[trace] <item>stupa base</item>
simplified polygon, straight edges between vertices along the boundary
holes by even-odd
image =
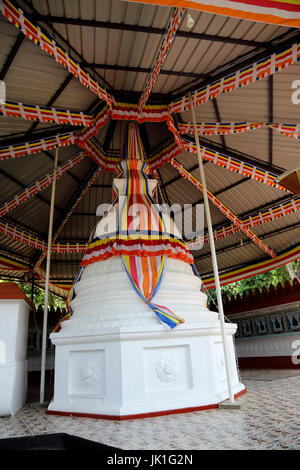
[[[222,341],[219,321],[210,323],[184,324],[171,331],[167,331],[159,324],[146,331],[141,327],[115,328],[102,330],[97,332],[75,333],[61,331],[51,335],[52,342],[56,345],[54,397],[48,408],[48,413],[111,419],[131,419],[194,411],[217,407],[219,403],[227,399],[228,395]],[[239,382],[232,337],[237,325],[225,324],[228,341],[233,392],[237,396],[246,390],[244,385]]]
[[[219,404],[212,404],[203,406],[191,407],[179,409],[169,409],[165,410],[146,413],[135,414],[127,415],[106,415],[102,414],[86,413],[70,411],[59,411],[48,409],[46,410],[46,414],[52,415],[81,417],[86,418],[101,419],[121,421],[125,420],[140,419],[150,418],[168,415],[173,414],[179,414],[188,413],[218,408],[222,409],[223,401]],[[234,395],[235,400],[236,399],[245,394],[247,391],[244,387],[244,389]],[[241,408],[239,405],[239,409]],[[233,408],[233,406],[230,407]]]

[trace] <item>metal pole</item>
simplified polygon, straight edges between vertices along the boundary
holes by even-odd
[[[52,237],[53,225],[54,205],[56,186],[56,172],[58,160],[58,146],[56,149],[54,164],[54,170],[52,187],[49,220],[48,241],[47,250],[46,271],[45,290],[44,313],[43,320],[42,343],[41,373],[40,386],[40,404],[44,404],[45,380],[46,353],[47,339],[47,329],[48,307],[49,280],[50,274],[50,265],[51,251]]]
[[[225,328],[223,305],[220,285],[216,253],[211,218],[205,178],[204,169],[198,135],[196,121],[195,112],[191,94],[190,93],[189,97],[192,114],[194,131],[200,175],[200,179],[203,189],[203,197],[210,242],[211,252],[217,299],[220,321],[224,355],[229,399],[230,403],[234,403],[234,397],[231,380],[230,365],[229,353],[226,333]]]

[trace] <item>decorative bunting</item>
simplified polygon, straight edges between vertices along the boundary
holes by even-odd
[[[139,108],[142,109],[145,105],[157,80],[161,69],[166,59],[172,44],[175,38],[176,32],[181,22],[184,11],[184,8],[175,8],[172,13],[172,15],[168,25],[156,58],[153,66],[152,71],[147,80],[139,102]]]
[[[45,241],[40,240],[37,236],[30,233],[15,226],[10,223],[0,221],[0,232],[6,236],[13,238],[13,239],[29,246],[35,248],[39,250],[43,250],[47,249],[46,245],[47,245]]]
[[[46,188],[52,183],[54,174],[54,170],[48,174],[29,186],[24,189],[16,195],[12,197],[8,200],[0,205],[0,217],[4,216],[26,201],[30,198]],[[80,152],[62,164],[57,167],[56,172],[56,178],[57,180],[63,176],[64,174],[83,160],[85,154],[84,152]]]
[[[244,227],[255,227],[278,219],[294,213],[300,210],[300,197],[295,197],[283,202],[275,205],[271,207],[257,213],[245,219],[240,219]],[[214,238],[218,240],[236,233],[239,232],[239,229],[233,225],[228,225],[214,231]],[[193,249],[202,248],[203,244],[208,243],[209,239],[208,233],[199,240],[192,241],[187,243],[186,245],[189,249]]]
[[[37,140],[19,144],[12,145],[10,146],[0,147],[0,160],[11,158],[15,158],[21,156],[28,155],[41,152],[45,150],[49,150],[53,149],[57,147],[66,146],[77,143],[78,137],[72,132],[63,134],[59,134],[42,139]]]
[[[161,122],[166,121],[169,117],[169,111],[167,105],[145,105],[142,109],[138,106],[140,105],[117,102],[112,106],[112,119],[130,120],[136,121],[140,124],[147,122]]]
[[[197,123],[197,127],[198,135],[223,135],[236,134],[251,131],[260,128],[270,128],[277,131],[282,134],[296,139],[300,139],[300,124],[288,124],[270,123],[248,122],[228,122],[230,123],[222,122],[204,122],[200,123]],[[193,122],[187,123],[179,123],[178,126],[180,134],[187,134],[194,135]]]
[[[16,28],[22,31],[25,36],[36,44],[46,53],[55,58],[56,61],[62,65],[87,88],[97,95],[101,99],[111,105],[114,101],[112,96],[108,94],[106,90],[83,69],[77,61],[73,59],[69,53],[64,49],[44,30],[30,20],[28,15],[15,5],[13,1],[9,0],[0,0],[0,10],[4,17],[8,19]]]
[[[168,107],[164,105],[147,105],[141,110],[138,105],[118,102],[117,102],[110,106],[105,106],[98,114],[94,120],[93,125],[88,129],[84,130],[78,134],[80,143],[83,144],[88,139],[94,136],[98,132],[99,128],[103,127],[108,123],[109,119],[135,121],[141,124],[145,122],[162,122],[167,121],[170,117]]]
[[[217,151],[201,145],[200,146],[202,156],[205,160],[209,161],[220,167],[225,168],[230,171],[246,176],[257,181],[268,185],[274,188],[279,189],[283,191],[288,192],[285,188],[275,182],[278,175],[266,170],[262,169],[257,166],[242,161],[234,157],[230,157],[227,155]],[[193,153],[197,153],[196,145],[192,142],[182,139],[184,149],[189,152]]]
[[[277,255],[276,259],[268,259],[245,265],[237,269],[233,269],[226,273],[220,275],[220,284],[225,285],[263,273],[294,261],[300,258],[300,245],[297,246],[289,250],[285,250]],[[55,283],[52,282],[53,285],[59,288],[65,289],[67,292],[72,286],[72,282],[68,281],[55,281]],[[205,290],[215,288],[214,277],[207,277],[202,279]]]
[[[41,240],[38,236],[24,230],[8,222],[0,221],[0,233],[24,244],[31,247],[41,251],[47,251],[47,243],[43,240]],[[87,247],[87,243],[67,242],[69,243],[59,243],[51,245],[51,252],[59,254],[64,253],[81,253],[86,251]]]
[[[260,248],[272,257],[274,258],[276,257],[276,253],[254,234],[249,228],[244,226],[243,222],[219,200],[209,191],[207,189],[207,194],[209,199],[215,207],[217,207],[228,219],[232,221],[235,226],[244,233]],[[198,189],[203,192],[202,184],[194,177],[181,165],[174,159],[172,159],[171,164],[183,177],[189,181]]]
[[[95,119],[93,125],[89,128],[85,129],[77,134],[78,138],[78,145],[85,150],[90,157],[105,171],[116,171],[118,163],[120,162],[120,157],[110,156],[103,150],[99,142],[91,139],[99,131],[99,129],[107,124],[110,118],[112,119],[136,121],[140,123],[146,122],[161,122],[171,120],[167,107],[154,105],[146,106],[141,111],[137,105],[122,103],[117,103],[111,107],[112,106],[107,106],[102,109]]]
[[[300,7],[297,0],[210,0],[125,0],[133,2],[170,6],[170,5],[204,11],[212,14],[216,14],[243,19],[292,27],[300,27]]]
[[[13,101],[7,101],[2,104],[0,102],[0,116],[13,117],[18,117],[27,120],[50,123],[54,122],[58,124],[68,124],[76,126],[81,126],[88,127],[92,125],[94,120],[93,115],[81,112],[78,112],[50,107],[27,104]]]
[[[251,277],[268,271],[274,269],[291,262],[295,261],[300,258],[300,245],[298,244],[297,246],[290,250],[285,251],[281,253],[274,259],[265,259],[259,262],[254,263],[246,265],[237,269],[233,269],[223,274],[219,275],[221,285],[225,285]],[[215,284],[214,277],[209,277],[203,279],[203,282],[205,289],[215,288]]]
[[[206,102],[214,99],[223,93],[229,93],[235,90],[267,77],[296,63],[300,62],[300,42],[296,42],[291,46],[289,46],[278,52],[276,52],[252,64],[213,82],[197,90],[192,93],[192,100],[194,107]],[[172,102],[169,109],[171,113],[183,112],[190,109],[190,98],[188,94],[183,97],[176,99]]]

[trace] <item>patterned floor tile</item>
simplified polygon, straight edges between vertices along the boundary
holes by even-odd
[[[239,410],[208,410],[199,412],[120,422],[82,418],[53,416],[45,414],[45,408],[32,404],[26,404],[15,416],[0,418],[0,438],[17,437],[41,434],[58,433],[67,433],[120,448],[130,450],[155,449],[186,450],[205,449],[209,450],[268,449],[284,450],[295,449],[300,450],[300,404],[299,399],[300,373],[289,373],[285,371],[273,371],[258,370],[241,372],[242,380],[249,392],[238,400],[247,402],[247,406]]]

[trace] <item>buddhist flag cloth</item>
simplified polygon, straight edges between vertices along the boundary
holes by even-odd
[[[192,264],[194,259],[180,237],[173,234],[171,229],[167,231],[166,225],[160,208],[151,197],[150,182],[147,176],[149,169],[143,157],[143,150],[136,124],[131,122],[126,133],[121,153],[121,161],[118,166],[118,178],[114,179],[115,190],[118,195],[118,203],[112,206],[109,216],[118,221],[106,231],[101,228],[101,221],[93,235],[81,264],[82,268],[92,263],[105,260],[111,257],[121,257],[124,268],[134,289],[142,300],[152,309],[163,324],[172,329],[177,325],[185,321],[166,307],[156,304],[153,300],[161,284],[167,257],[171,257]]]
[[[167,308],[163,306],[153,303],[153,299],[159,288],[162,279],[166,258],[166,254],[159,254],[151,255],[151,247],[157,252],[157,241],[165,239],[165,227],[163,219],[154,201],[150,195],[147,182],[147,178],[143,170],[143,163],[138,160],[128,160],[120,164],[125,171],[125,164],[127,168],[127,182],[126,191],[122,206],[120,209],[120,239],[125,241],[132,236],[134,237],[135,245],[134,251],[140,251],[141,255],[122,255],[123,264],[127,274],[136,292],[149,306],[155,313],[162,322],[172,329],[178,324],[183,323],[184,320],[176,315]],[[133,206],[140,209],[138,216],[132,210]],[[145,241],[143,237],[151,232],[150,238]],[[147,256],[144,253],[144,240],[146,243]]]
[[[299,0],[192,0],[126,0],[139,3],[143,3],[159,5],[163,5],[171,7],[180,7],[202,11],[210,13],[265,23],[281,25],[300,28],[300,5]]]
[[[157,241],[166,241],[166,228],[161,214],[150,194],[147,175],[146,177],[147,166],[143,160],[143,151],[136,125],[129,125],[128,132],[124,140],[122,155],[123,160],[120,164],[120,168],[126,181],[125,195],[121,198],[119,193],[119,231],[120,239],[126,241],[133,235],[135,243],[135,253],[137,249],[142,255],[122,255],[123,264],[127,274],[136,292],[149,306],[155,313],[160,321],[172,329],[178,324],[183,323],[183,319],[177,316],[166,307],[153,303],[152,300],[159,288],[162,278],[167,255],[162,253],[151,254],[151,247],[157,252]],[[146,242],[147,255],[144,252],[144,242]]]

